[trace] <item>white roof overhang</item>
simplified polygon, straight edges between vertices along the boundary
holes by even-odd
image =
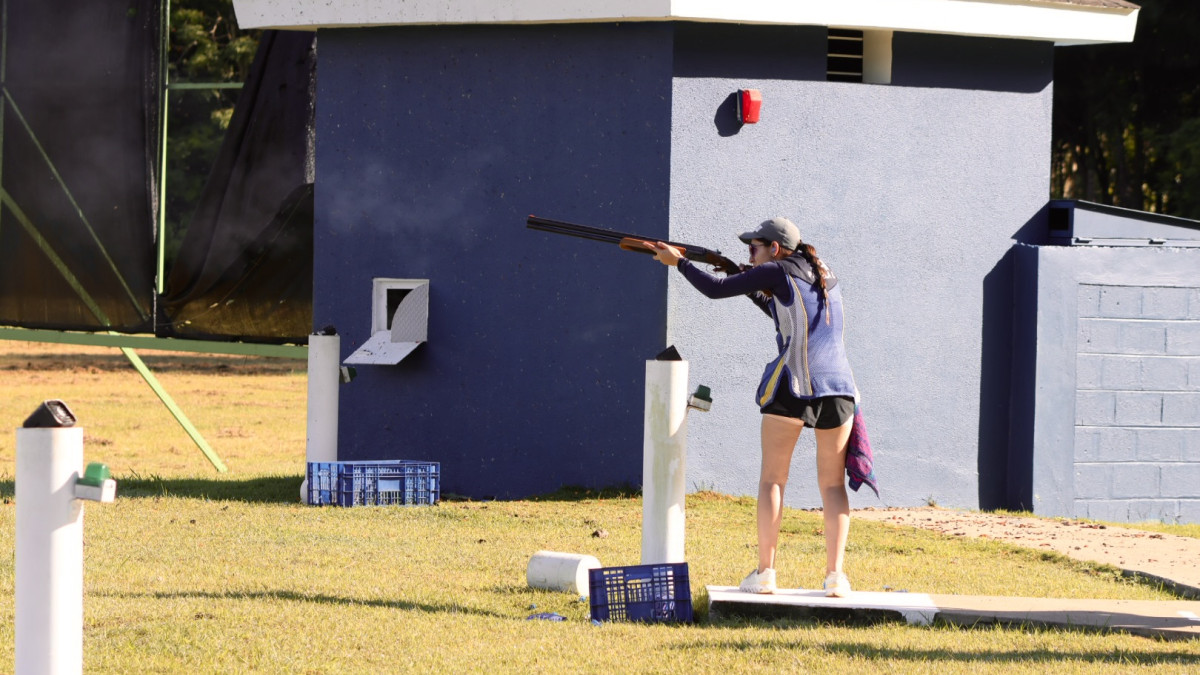
[[[239,26],[244,29],[261,28],[312,30],[319,28],[443,24],[520,24],[648,21],[687,21],[776,25],[812,25],[871,30],[886,30],[1051,41],[1058,45],[1132,42],[1139,10],[1133,6],[1107,6],[1067,0],[583,0],[233,0]]]

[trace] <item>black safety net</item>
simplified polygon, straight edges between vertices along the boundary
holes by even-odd
[[[155,166],[159,147],[158,94],[159,11],[156,0],[135,0],[120,3],[61,0],[5,0],[0,26],[4,44],[0,154],[0,324],[37,328],[147,332],[152,330],[155,263]]]
[[[165,319],[158,331],[160,335],[214,339],[241,339],[251,341],[304,341],[311,331],[313,191],[312,186],[312,98],[310,90],[315,66],[314,32],[265,31],[252,68],[241,93],[215,165],[168,276],[159,307]]]
[[[314,33],[265,32],[214,165],[159,296],[155,295],[159,164],[162,153],[161,0],[132,0],[120,3],[61,0],[0,0],[0,35],[4,40],[0,129],[0,325],[65,330],[153,333],[160,336],[269,342],[304,342],[311,329],[312,261],[312,86],[315,64]]]

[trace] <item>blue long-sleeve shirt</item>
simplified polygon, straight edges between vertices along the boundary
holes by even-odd
[[[769,316],[773,316],[770,309],[770,297],[763,291],[768,291],[773,295],[790,304],[793,294],[784,269],[779,263],[773,262],[748,268],[737,274],[721,277],[713,275],[695,266],[686,258],[680,260],[677,268],[690,283],[702,294],[712,299],[721,299],[742,295],[746,295]]]

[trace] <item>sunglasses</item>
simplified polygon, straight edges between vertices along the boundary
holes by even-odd
[[[770,244],[759,244],[749,243],[749,249],[750,255],[753,256],[757,249],[763,249],[770,250]]]

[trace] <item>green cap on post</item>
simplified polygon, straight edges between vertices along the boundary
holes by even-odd
[[[110,478],[110,469],[105,463],[93,462],[88,464],[83,475],[78,482],[85,485],[100,487]]]

